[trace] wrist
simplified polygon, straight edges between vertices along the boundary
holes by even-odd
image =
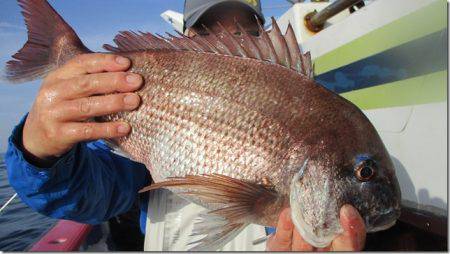
[[[58,159],[58,157],[54,156],[41,156],[43,155],[38,156],[28,151],[23,145],[20,148],[22,151],[24,158],[31,164],[41,168],[50,168]]]
[[[37,145],[32,141],[32,137],[29,136],[26,130],[27,126],[27,120],[22,131],[22,135],[20,135],[20,139],[18,143],[18,147],[22,152],[24,157],[29,163],[42,168],[46,168],[50,167],[58,160],[58,156],[53,155],[45,152],[47,150],[42,149],[42,145]]]

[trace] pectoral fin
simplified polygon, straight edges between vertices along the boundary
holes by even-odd
[[[277,194],[266,185],[253,183],[232,178],[227,176],[216,174],[204,175],[192,176],[169,178],[165,181],[153,184],[141,190],[141,192],[162,188],[177,189],[177,193],[186,196],[192,196],[200,200],[206,205],[210,207],[219,207],[219,209],[213,210],[200,216],[201,220],[194,225],[194,230],[193,235],[206,235],[204,238],[191,244],[198,243],[191,250],[216,250],[222,247],[231,240],[249,224],[257,219],[258,213],[255,208],[256,204],[261,207],[272,202],[277,198]]]
[[[244,218],[248,220],[248,216],[255,214],[254,210],[255,204],[261,205],[266,202],[271,202],[277,197],[277,193],[270,188],[267,184],[259,184],[237,179],[219,174],[213,174],[209,175],[201,175],[169,178],[165,181],[152,184],[139,191],[140,193],[151,190],[162,188],[177,189],[177,193],[187,196],[192,196],[199,199],[205,204],[218,205],[221,209],[214,210],[213,213],[234,221]]]
[[[204,237],[199,240],[188,243],[193,246],[188,251],[216,251],[224,246],[238,235],[249,223],[233,223],[226,219],[220,216],[207,212],[209,213],[200,214],[197,221],[194,225],[193,231],[191,237],[199,236],[204,235]]]

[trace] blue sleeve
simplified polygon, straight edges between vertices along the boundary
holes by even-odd
[[[80,143],[60,158],[49,168],[39,168],[33,165],[26,160],[20,148],[24,119],[14,130],[9,140],[8,148],[5,158],[10,185],[15,189],[22,201],[36,211],[50,217],[61,219],[66,219],[91,224],[97,224],[107,220],[112,217],[128,211],[138,196],[138,190],[150,183],[150,174],[144,165],[112,153],[106,145],[100,142]]]

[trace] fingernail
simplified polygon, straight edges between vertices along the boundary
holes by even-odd
[[[117,129],[120,134],[126,134],[130,131],[130,127],[129,125],[124,123],[125,124],[120,124]]]
[[[119,56],[117,57],[116,58],[116,62],[120,65],[127,65],[129,64],[129,60],[128,59],[124,57]]]
[[[341,208],[342,210],[343,216],[344,216],[349,219],[354,218],[358,216],[356,209],[349,205],[345,205]]]
[[[129,94],[124,97],[124,103],[131,108],[135,108],[139,103],[139,96],[138,96],[135,94]]]
[[[141,77],[139,75],[133,74],[128,74],[126,77],[126,79],[127,83],[133,86],[134,87],[140,86],[141,82]]]

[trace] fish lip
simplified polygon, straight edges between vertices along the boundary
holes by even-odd
[[[397,220],[400,216],[400,209],[396,208],[392,208],[379,215],[374,217],[368,218],[368,223],[369,232],[375,232],[385,230],[395,225],[395,224]]]
[[[393,221],[387,224],[375,227],[372,227],[367,231],[372,233],[375,232],[382,231],[390,228],[396,224],[396,220]]]

